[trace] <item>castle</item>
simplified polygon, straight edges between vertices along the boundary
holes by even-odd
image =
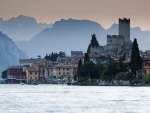
[[[130,39],[130,19],[124,18],[123,19],[119,18],[119,26],[118,35],[107,35],[107,44],[104,46],[89,46],[91,47],[87,49],[91,51],[88,53],[92,56],[97,55],[95,56],[100,55],[109,55],[113,57],[113,56],[115,57],[119,56],[118,57],[124,54],[126,54],[126,56],[130,56],[131,51],[132,43]],[[92,39],[93,37],[94,36],[96,35],[92,35]]]

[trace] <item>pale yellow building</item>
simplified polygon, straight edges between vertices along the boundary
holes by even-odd
[[[57,65],[53,67],[51,67],[45,68],[45,77],[49,78],[47,77],[52,76],[56,76],[54,77],[59,78],[65,80],[66,82],[70,82],[74,80],[74,76],[77,74],[77,66],[70,64],[65,65],[67,64],[60,64],[58,65]]]
[[[55,67],[53,71],[53,74],[57,77],[62,78],[68,82],[73,81],[74,80],[74,76],[76,73],[76,67],[75,67],[72,65],[67,65],[62,64],[55,66]]]
[[[38,70],[34,69],[36,68],[30,67],[24,67],[23,70],[26,74],[26,82],[27,84],[33,82],[34,81],[38,81],[39,77]]]

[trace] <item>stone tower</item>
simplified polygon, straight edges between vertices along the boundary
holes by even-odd
[[[131,42],[130,39],[130,19],[124,18],[123,19],[119,18],[119,35],[123,35],[123,36],[125,40],[123,41],[127,42]]]

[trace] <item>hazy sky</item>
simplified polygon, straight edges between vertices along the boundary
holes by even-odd
[[[119,17],[124,17],[131,18],[131,26],[135,26],[133,27],[139,26],[144,30],[150,29],[150,0],[0,0],[0,17],[6,19],[20,15],[20,14],[34,17],[40,22],[44,22],[51,23],[62,18],[69,19],[67,18],[83,19],[87,19],[95,21],[99,23],[106,28],[112,25],[114,22],[117,23]]]

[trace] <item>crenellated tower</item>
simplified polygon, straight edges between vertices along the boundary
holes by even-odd
[[[127,42],[131,42],[130,39],[130,18],[128,19],[126,18],[122,18],[124,19],[119,18],[119,35],[122,35],[124,37],[124,41]]]

